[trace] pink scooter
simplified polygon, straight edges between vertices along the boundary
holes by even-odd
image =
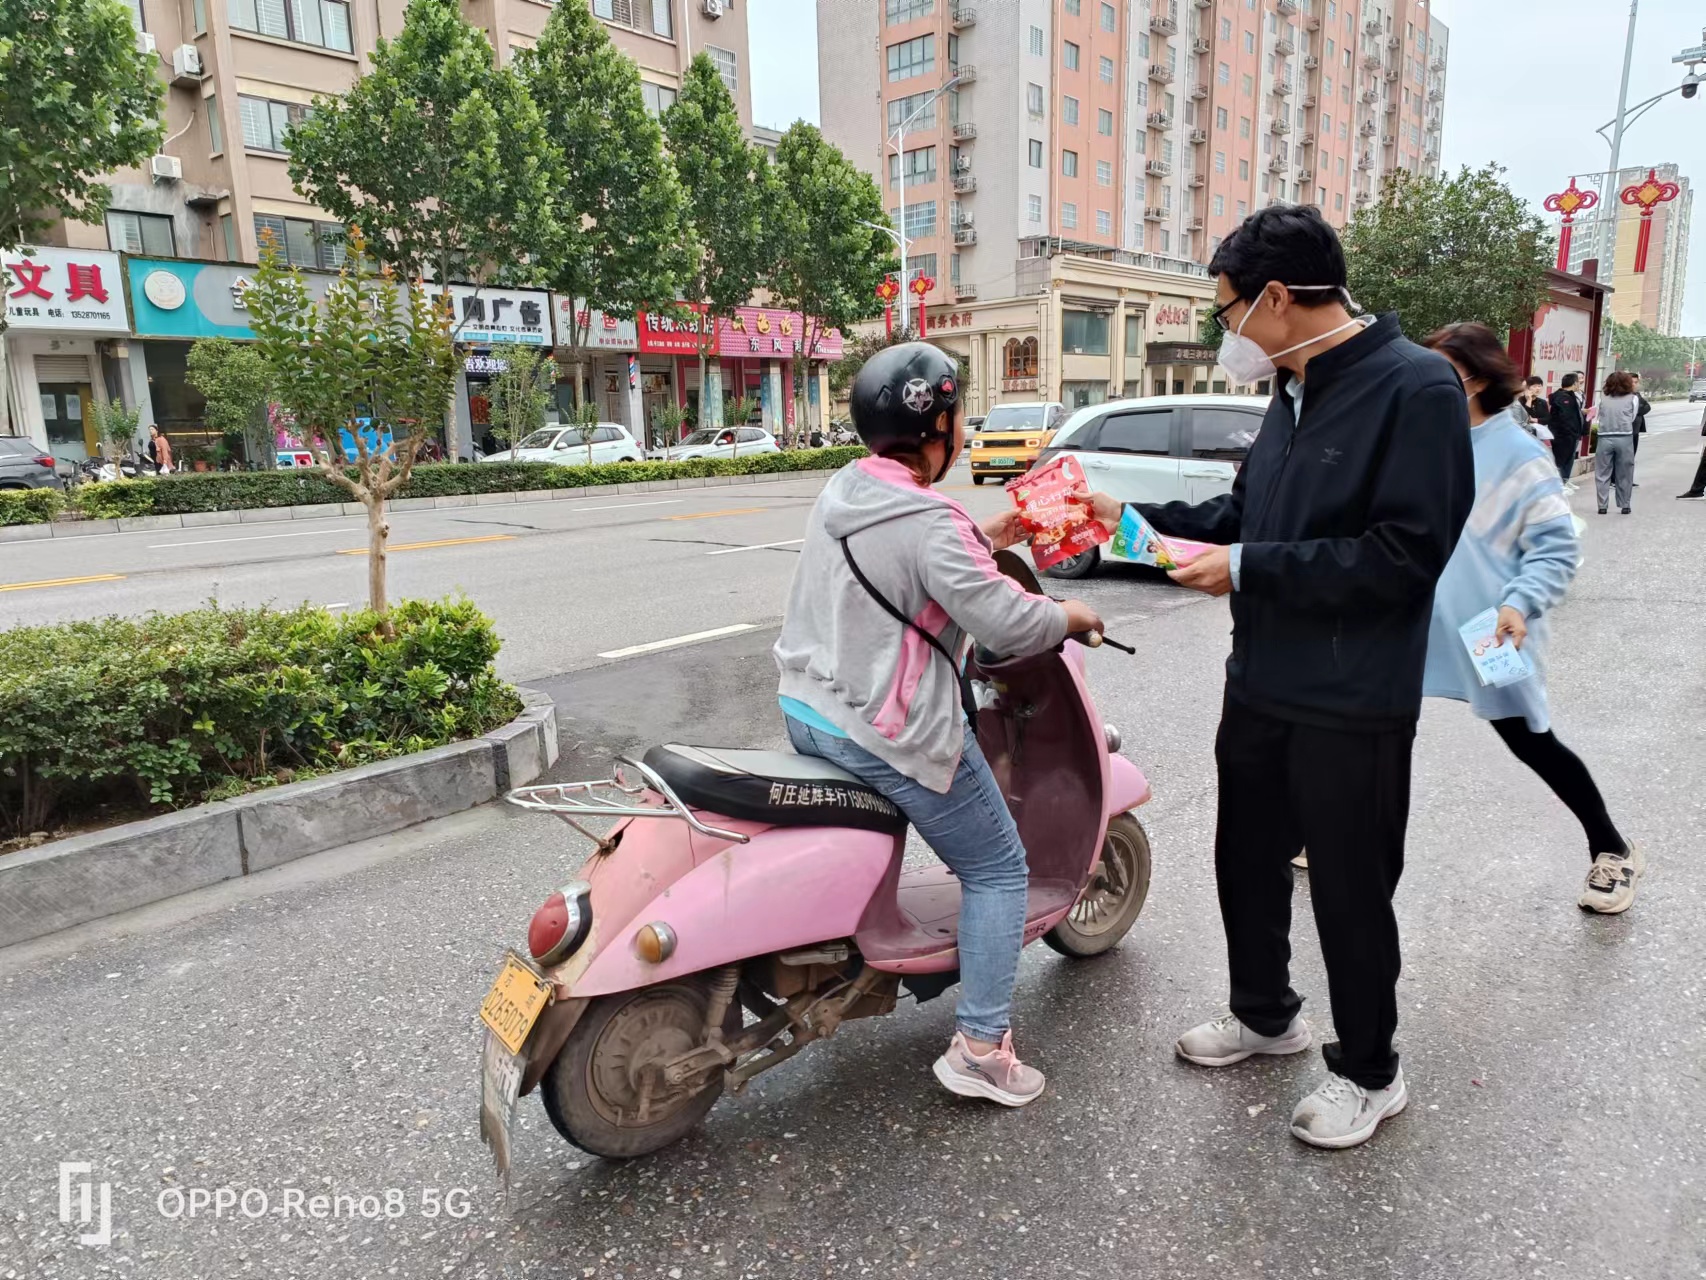
[[[506,1174],[516,1099],[540,1085],[549,1120],[568,1142],[603,1157],[631,1157],[654,1152],[687,1134],[722,1095],[835,1031],[843,1021],[891,1013],[903,988],[923,1001],[956,983],[959,885],[945,866],[903,867],[907,821],[886,798],[826,761],[785,753],[664,745],[620,765],[609,781],[526,787],[509,794],[510,803],[559,815],[597,845],[572,882],[545,899],[528,928],[529,959],[510,953],[480,1012],[488,1030],[483,1061],[482,1132]],[[1118,754],[1119,735],[1100,720],[1086,684],[1079,643],[1009,662],[979,651],[968,668],[979,694],[978,735],[1029,850],[1030,890],[1025,936],[1074,958],[1100,954],[1119,943],[1143,909],[1151,874],[1149,842],[1133,811],[1151,798],[1144,774]],[[1029,566],[1003,552],[1002,569],[1037,591]],[[577,821],[590,816],[620,819],[607,836],[593,835]]]

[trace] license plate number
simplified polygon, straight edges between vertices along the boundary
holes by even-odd
[[[509,955],[482,1004],[479,1017],[511,1054],[519,1054],[533,1025],[549,1001],[552,987],[513,955]]]
[[[996,457],[988,460],[987,465],[997,467],[1010,467],[1015,465],[1014,459],[1006,457]]]

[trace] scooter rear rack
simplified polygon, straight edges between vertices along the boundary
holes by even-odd
[[[613,847],[608,840],[585,829],[576,818],[659,819],[681,820],[699,834],[745,844],[751,837],[705,824],[652,768],[627,756],[616,756],[613,777],[599,781],[546,784],[517,788],[507,793],[504,800],[521,808],[553,813],[599,846],[601,852],[610,852]],[[632,782],[624,774],[624,766],[637,772],[644,782]],[[662,798],[663,804],[645,802],[644,798],[649,792]]]

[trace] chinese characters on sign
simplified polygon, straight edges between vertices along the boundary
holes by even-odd
[[[451,284],[448,289],[453,307],[454,338],[457,342],[479,344],[506,341],[530,345],[550,346],[553,342],[547,327],[548,294],[538,291]]]
[[[929,330],[938,330],[945,327],[970,327],[973,323],[973,315],[969,312],[961,312],[943,313],[939,312],[927,318],[927,326]]]
[[[46,247],[4,254],[3,262],[6,269],[5,312],[8,325],[20,329],[49,329],[99,333],[127,333],[130,329],[116,253]]]
[[[557,346],[569,349],[584,346],[584,349],[634,352],[638,349],[636,323],[633,319],[624,320],[587,306],[584,300],[552,295]]]
[[[819,321],[805,319],[800,313],[766,308],[739,308],[733,319],[718,321],[718,343],[721,354],[726,358],[753,356],[777,359],[791,359],[808,354],[813,359],[839,359],[843,353],[843,339],[839,330],[822,326]]]

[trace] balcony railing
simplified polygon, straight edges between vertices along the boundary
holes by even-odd
[[[1165,13],[1154,13],[1150,20],[1150,27],[1153,32],[1165,36],[1172,36],[1178,33],[1178,24],[1175,17]]]
[[[1194,55],[1206,55],[1212,52],[1213,44],[1208,38],[1199,36],[1192,41],[1191,49]]]
[[[1272,85],[1272,92],[1281,97],[1289,97],[1294,91],[1294,83],[1289,79],[1279,79]]]
[[[1306,110],[1312,110],[1317,108],[1318,104],[1318,97],[1314,94],[1307,94],[1300,101],[1300,105]]]
[[[1198,82],[1190,87],[1189,96],[1194,100],[1199,101],[1206,100],[1210,94],[1209,86],[1205,83]]]
[[[1288,16],[1295,15],[1299,10],[1298,0],[1276,0],[1275,11],[1281,16]]]
[[[1302,61],[1303,67],[1308,71],[1313,71],[1318,70],[1321,66],[1321,60],[1318,56],[1310,54],[1304,57]]]
[[[952,136],[957,141],[966,141],[973,140],[978,136],[977,124],[970,122],[959,122],[952,125]]]
[[[976,24],[978,14],[975,7],[968,5],[958,5],[953,8],[952,17],[952,24],[956,31]]]
[[[1204,229],[1205,223],[1203,218],[1199,217],[1192,217],[1185,222],[1185,229],[1190,232],[1200,232]]]
[[[952,187],[955,192],[961,194],[972,194],[977,190],[977,181],[974,174],[961,172],[954,175],[952,181]]]
[[[1207,187],[1207,176],[1202,173],[1198,172],[1191,175],[1186,184],[1190,189],[1201,189]]]
[[[975,64],[963,63],[950,68],[952,76],[957,77],[961,85],[974,83],[977,79],[977,68]]]
[[[1284,153],[1276,154],[1269,159],[1267,166],[1268,170],[1275,173],[1284,171],[1289,166],[1289,159]]]
[[[977,244],[977,233],[974,226],[967,224],[963,224],[953,227],[953,243],[958,246],[971,246]]]
[[[1173,118],[1164,110],[1156,110],[1147,115],[1147,124],[1150,129],[1165,131],[1173,125]]]
[[[1271,120],[1270,127],[1272,133],[1281,136],[1289,135],[1293,129],[1293,125],[1287,117],[1277,116]]]
[[[1199,127],[1191,130],[1189,134],[1189,141],[1194,145],[1201,145],[1206,144],[1209,140],[1209,134],[1207,130]]]
[[[1175,72],[1173,68],[1163,63],[1150,63],[1148,75],[1150,80],[1163,84],[1172,83],[1175,78]]]
[[[1315,132],[1304,132],[1297,138],[1297,147],[1302,148],[1312,147],[1316,144],[1317,138]]]
[[[1283,36],[1276,40],[1274,51],[1278,56],[1289,57],[1296,53],[1296,44],[1290,39]]]
[[[1382,146],[1389,149],[1396,147],[1398,140],[1397,136],[1393,134],[1387,134],[1382,136]]]
[[[1146,171],[1150,176],[1165,177],[1172,175],[1173,167],[1170,161],[1156,159],[1149,159],[1145,166]]]
[[[1380,69],[1383,64],[1383,59],[1379,53],[1371,51],[1365,53],[1362,58],[1362,65],[1364,69],[1372,71]]]
[[[975,282],[963,281],[957,281],[953,283],[954,296],[959,301],[967,301],[976,300],[978,296],[978,287]]]
[[[1166,210],[1159,206],[1146,206],[1144,210],[1144,220],[1152,222],[1159,222],[1164,220],[1167,214]]]

